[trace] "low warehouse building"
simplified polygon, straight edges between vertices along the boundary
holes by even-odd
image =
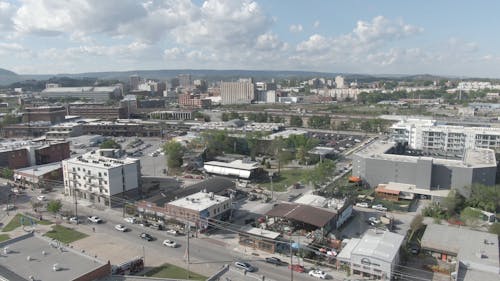
[[[368,229],[360,239],[354,238],[350,239],[338,255],[337,257],[339,264],[347,264],[350,268],[351,274],[361,276],[365,278],[380,280],[391,280],[395,275],[396,268],[399,263],[400,258],[399,251],[404,239],[403,235],[398,234],[387,231],[383,231],[376,229]]]

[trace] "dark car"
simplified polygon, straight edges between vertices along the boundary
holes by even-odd
[[[162,224],[154,223],[149,226],[149,227],[153,229],[159,230],[163,230],[164,229]]]
[[[265,258],[265,260],[267,263],[273,264],[279,266],[284,265],[288,264],[287,263],[278,258],[274,257],[269,257]]]
[[[140,238],[145,240],[149,242],[154,240],[154,237],[147,233],[141,233],[139,236]]]

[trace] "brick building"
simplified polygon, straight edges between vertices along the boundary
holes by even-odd
[[[209,108],[211,105],[211,100],[206,98],[206,96],[201,94],[195,94],[185,93],[187,94],[183,94],[179,95],[179,104],[182,106],[186,107],[203,108]]]
[[[6,167],[12,169],[17,169],[35,165],[41,165],[61,161],[70,157],[69,142],[49,142],[41,143],[29,141],[17,141],[15,142],[8,142],[0,143],[0,167]]]
[[[123,119],[128,117],[127,108],[123,106],[109,106],[102,104],[89,104],[85,103],[83,104],[72,104],[68,105],[68,114],[71,115],[79,116],[83,118],[95,118],[111,120],[114,119]]]
[[[28,122],[47,121],[53,124],[59,123],[65,121],[66,111],[65,107],[61,106],[42,106],[40,107],[28,107],[24,109],[23,116],[23,122]]]

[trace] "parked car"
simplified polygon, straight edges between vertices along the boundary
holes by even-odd
[[[69,219],[69,223],[71,223],[78,224],[79,222],[79,221],[78,217],[74,216],[75,217],[70,217]]]
[[[46,196],[42,195],[38,195],[40,196],[37,196],[37,200],[40,201],[45,201],[46,200]]]
[[[385,207],[381,204],[376,204],[378,205],[373,205],[372,208],[373,209],[381,211],[387,211],[387,208]]]
[[[162,244],[165,246],[173,248],[176,248],[178,245],[175,241],[167,239],[165,240],[164,240]]]
[[[368,203],[364,202],[359,202],[361,203],[356,203],[355,207],[356,206],[359,207],[368,208],[369,208],[369,207]]]
[[[322,279],[326,279],[327,275],[324,271],[318,270],[311,270],[310,272],[309,270],[309,275],[314,277]]]
[[[418,255],[420,251],[420,246],[418,244],[412,243],[409,248],[409,251],[414,255]]]
[[[140,238],[149,242],[154,240],[154,237],[147,233],[141,233],[139,236]]]
[[[176,236],[179,235],[178,231],[173,229],[169,229],[165,231],[167,232],[166,233]]]
[[[159,230],[163,230],[163,225],[158,223],[154,223],[149,226],[149,227],[153,229]]]
[[[125,221],[129,223],[134,224],[136,223],[136,219],[133,217],[128,217],[124,218]]]
[[[239,261],[238,261],[234,263],[234,266],[241,269],[245,270],[249,272],[252,272],[256,270],[256,268],[249,264],[250,263]]]
[[[115,224],[115,229],[119,231],[124,232],[128,231],[128,228],[125,226],[121,224],[117,224],[116,226]]]
[[[279,266],[284,265],[288,264],[287,263],[276,257],[266,257],[265,260],[267,263],[273,264]]]
[[[297,264],[292,264],[294,265],[289,265],[288,268],[291,269],[296,272],[303,273],[305,272],[305,270],[304,266]]]
[[[371,217],[367,220],[376,224],[379,224],[381,221],[375,217]]]
[[[88,218],[88,222],[89,221],[93,223],[97,223],[98,224],[103,222],[103,220],[97,216],[89,216]]]
[[[3,209],[3,211],[7,211],[14,210],[15,208],[15,206],[11,204],[6,205]]]

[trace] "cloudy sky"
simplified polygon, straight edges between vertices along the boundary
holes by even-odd
[[[467,76],[500,77],[500,15],[500,1],[476,1],[442,0],[438,1],[364,0],[329,1],[315,0],[73,0],[0,0],[0,67],[24,74],[67,73],[120,70],[193,68],[214,69],[303,70],[351,73],[382,74],[437,74]]]

